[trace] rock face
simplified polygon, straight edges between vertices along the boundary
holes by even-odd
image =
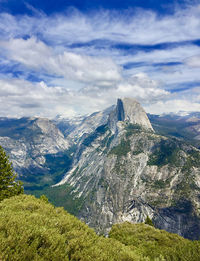
[[[116,131],[116,126],[118,121],[125,121],[130,123],[131,124],[137,124],[141,126],[146,129],[149,129],[153,131],[153,129],[149,120],[144,110],[140,104],[134,99],[130,98],[125,98],[121,99],[118,99],[117,101],[117,105],[115,110],[111,112],[109,119],[109,127],[114,131]]]
[[[156,226],[171,232],[177,233],[185,237],[195,239],[200,238],[200,221],[199,217],[200,201],[199,195],[200,189],[200,151],[193,147],[184,143],[180,140],[173,138],[168,138],[154,133],[150,123],[144,111],[138,103],[132,100],[126,99],[122,100],[118,100],[117,107],[110,113],[108,124],[98,127],[95,132],[82,139],[74,156],[72,167],[62,180],[57,185],[62,185],[63,189],[66,184],[72,186],[74,195],[82,202],[79,215],[84,221],[99,232],[107,233],[112,225],[112,224],[127,221],[134,222],[142,222],[146,219],[147,215],[152,218]]]
[[[57,127],[49,120],[44,118],[30,118],[14,119],[0,118],[0,145],[6,150],[9,155],[11,161],[15,170],[23,181],[26,186],[29,182],[32,187],[34,182],[36,184],[39,186],[40,181],[42,180],[51,181],[51,174],[49,177],[49,167],[47,163],[47,155],[56,155],[61,153],[69,148],[69,144]]]
[[[112,106],[103,111],[97,112],[85,117],[79,122],[75,126],[68,134],[66,137],[69,143],[72,144],[77,144],[84,135],[87,134],[87,135],[94,132],[96,128],[107,123],[110,112],[114,109],[114,106]]]

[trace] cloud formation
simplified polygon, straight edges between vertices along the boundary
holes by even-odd
[[[22,16],[17,16],[15,17],[9,14],[3,13],[0,16],[0,21],[3,38],[18,37],[22,37],[26,35],[32,36],[37,34],[47,41],[52,44],[69,45],[75,42],[78,43],[85,43],[100,39],[112,41],[117,43],[146,44],[153,45],[153,44],[196,40],[199,34],[200,20],[199,22],[200,9],[200,5],[195,5],[191,4],[187,9],[177,9],[173,15],[158,16],[155,12],[148,10],[141,9],[124,11],[120,13],[119,11],[104,10],[86,15],[72,8],[69,9],[62,14],[53,15],[49,17],[44,14],[39,14],[38,17]]]
[[[71,117],[77,114],[86,114],[103,109],[115,103],[118,97],[136,97],[139,101],[147,103],[154,101],[160,100],[161,97],[168,95],[168,92],[158,88],[156,82],[152,81],[145,75],[137,75],[127,82],[122,81],[122,83],[110,87],[104,86],[90,86],[83,88],[78,91],[76,90],[72,91],[63,87],[59,87],[53,86],[54,87],[47,86],[44,82],[34,83],[19,79],[0,80],[0,104],[1,116],[18,117],[34,115],[34,116],[49,117],[53,118],[58,114],[67,117]],[[144,81],[148,83],[144,89],[142,84]]]
[[[22,39],[11,39],[8,41],[0,41],[0,47],[4,50],[6,55],[8,59],[12,60],[32,69],[37,71],[44,70],[44,72],[54,75],[63,77],[67,79],[88,83],[96,81],[100,84],[106,85],[113,82],[121,80],[120,69],[109,57],[102,58],[98,58],[85,55],[82,55],[66,51],[61,54],[55,54],[52,48],[47,46],[47,45],[33,37],[26,40]]]
[[[153,11],[140,9],[134,10],[127,10],[120,13],[116,11],[100,10],[94,13],[84,14],[72,8],[61,14],[56,14],[49,16],[35,9],[33,16],[23,15],[14,16],[7,13],[0,13],[0,100],[1,116],[24,116],[35,115],[49,117],[53,117],[59,114],[67,117],[82,113],[88,113],[102,109],[113,104],[118,97],[134,97],[140,101],[149,112],[159,113],[182,110],[200,110],[200,96],[198,91],[200,84],[199,66],[200,54],[200,36],[199,32],[200,24],[200,5],[196,4],[183,9],[178,9],[172,14],[159,16]]]

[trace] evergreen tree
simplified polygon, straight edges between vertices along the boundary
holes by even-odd
[[[152,226],[154,226],[153,222],[152,221],[148,215],[147,216],[145,220],[145,224]]]
[[[3,148],[0,145],[0,201],[1,201],[6,198],[23,193],[23,189],[22,184],[21,182],[15,180],[16,178],[16,174],[13,169],[12,166],[12,165],[9,161],[8,157],[5,152]]]

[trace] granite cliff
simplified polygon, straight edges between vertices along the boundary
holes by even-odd
[[[57,175],[52,175],[51,170],[51,161],[56,158],[64,156],[64,152],[69,148],[69,143],[65,138],[62,132],[57,128],[53,122],[45,118],[26,118],[16,119],[0,118],[0,144],[7,152],[15,170],[18,174],[20,179],[24,182],[25,188],[36,186],[51,184],[57,180]],[[59,166],[56,167],[59,169]]]

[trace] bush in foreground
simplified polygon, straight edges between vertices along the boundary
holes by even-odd
[[[156,229],[150,225],[144,224],[133,224],[126,222],[126,223],[114,225],[109,233],[109,237],[117,240],[129,247],[133,250],[138,249],[139,253],[150,258],[150,260],[154,260],[161,257],[165,260],[180,261],[178,260],[189,261],[200,261],[200,241],[191,241],[179,236],[176,234],[169,233],[163,230]]]
[[[33,196],[21,195],[3,200],[0,204],[0,259],[4,260],[35,261],[33,260],[58,261],[66,260],[101,261],[112,261],[149,260],[143,258],[134,251],[115,240],[97,236],[95,232],[86,225],[68,213],[62,208],[57,208],[41,199],[37,199]]]
[[[93,230],[73,216],[69,214],[62,208],[56,208],[48,202],[47,197],[41,197],[41,199],[37,199],[33,196],[23,195],[19,195],[3,200],[0,204],[0,260],[7,261],[59,261],[66,260],[81,261],[143,261],[179,261],[199,261],[200,251],[200,244],[198,241],[194,242],[183,238],[175,234],[172,234],[145,224],[134,224],[126,223],[114,225],[110,231],[109,238],[105,238],[97,235]]]

